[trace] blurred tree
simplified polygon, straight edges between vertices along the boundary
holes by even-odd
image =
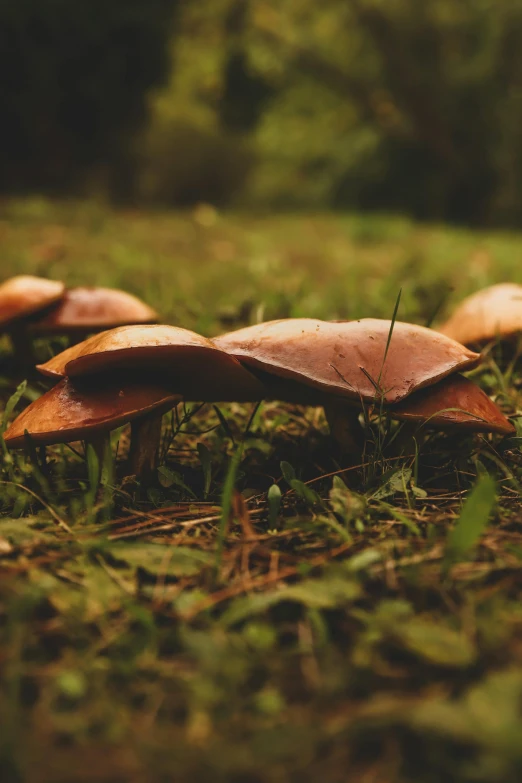
[[[135,146],[138,167],[137,196],[145,201],[187,206],[204,200],[220,206],[228,203],[239,193],[244,193],[249,174],[254,163],[254,155],[246,137],[261,116],[264,99],[263,77],[257,72],[249,73],[245,60],[245,15],[249,4],[243,0],[200,0],[183,4],[176,28],[176,59],[168,86],[151,96],[152,121]]]
[[[0,0],[0,100],[2,119],[0,127],[0,188],[4,191],[23,190],[28,188],[59,189],[79,186],[87,174],[109,162],[122,176],[129,139],[146,117],[145,95],[149,89],[165,80],[170,74],[168,44],[173,32],[173,18],[179,0]]]
[[[522,4],[516,0],[467,0],[457,3],[450,0],[325,0],[319,7],[308,0],[257,0],[253,27],[264,44],[285,61],[298,80],[313,80],[338,98],[337,121],[341,132],[324,157],[338,157],[326,196],[331,204],[406,210],[420,217],[473,222],[519,223],[522,213],[522,151],[517,130],[522,124]],[[372,141],[360,166],[353,158],[342,173],[342,145],[359,144],[363,132]],[[312,103],[317,95],[310,91],[309,115],[315,119]],[[302,160],[302,171],[309,170],[310,160]],[[351,127],[346,119],[351,112]]]
[[[249,0],[234,0],[226,11],[224,23],[224,30],[227,41],[227,48],[223,76],[223,87],[219,104],[219,118],[223,127],[233,132],[247,132],[255,129],[270,98],[274,93],[274,89],[264,77],[251,69],[244,39],[244,34],[248,24]]]

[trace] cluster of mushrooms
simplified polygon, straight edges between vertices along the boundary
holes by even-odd
[[[20,275],[9,279],[0,285],[0,332],[8,335],[20,364],[28,366],[32,358],[32,341],[38,337],[63,336],[75,341],[83,339],[91,333],[125,324],[158,322],[158,315],[154,310],[134,296],[121,290],[99,287],[80,287],[66,288],[63,282],[27,275]]]
[[[31,333],[77,319],[84,331],[97,332],[36,367],[54,386],[30,405],[9,426],[3,436],[9,448],[24,448],[28,435],[37,446],[83,441],[92,444],[100,454],[107,446],[110,431],[131,422],[131,436],[128,473],[144,479],[156,466],[163,414],[182,401],[214,402],[276,400],[324,407],[333,435],[342,440],[348,430],[356,431],[361,407],[377,409],[391,418],[431,428],[510,435],[516,430],[495,403],[472,381],[459,373],[476,368],[482,356],[465,345],[481,346],[488,340],[522,331],[522,287],[510,285],[492,287],[465,301],[440,331],[402,322],[377,319],[331,322],[307,318],[284,319],[262,323],[226,333],[211,340],[183,328],[152,323],[157,315],[133,296],[105,289],[63,289],[60,284],[34,278],[17,278],[0,285],[0,322]],[[128,304],[128,315],[108,312],[118,299]],[[103,318],[96,321],[95,291],[101,292]],[[25,291],[19,310],[13,292]],[[500,302],[500,309],[492,314],[492,303]]]

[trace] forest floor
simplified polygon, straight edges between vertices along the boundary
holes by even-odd
[[[15,455],[0,465],[0,776],[3,783],[179,783],[346,783],[519,782],[522,778],[522,458],[519,437],[426,435],[418,454],[396,454],[388,424],[370,427],[363,464],[348,471],[330,437],[322,410],[268,402],[255,411],[252,405],[188,406],[165,420],[162,466],[148,490],[131,480],[113,482],[101,496],[80,446],[49,448],[47,466]],[[391,318],[400,291],[399,319],[424,324],[442,318],[463,295],[494,281],[522,282],[522,235],[463,231],[377,216],[220,214],[205,205],[186,213],[114,211],[92,203],[56,204],[34,198],[0,204],[1,277],[30,272],[78,284],[116,285],[140,296],[160,312],[163,320],[210,336],[256,321],[297,315],[342,320],[370,316]],[[522,371],[505,366],[494,350],[474,377],[512,417],[521,407]],[[0,343],[0,410],[18,399],[11,417],[46,387],[34,376],[24,388],[9,371],[8,338]],[[62,347],[57,341],[36,344],[41,359]],[[128,439],[125,428],[112,436],[122,454]]]

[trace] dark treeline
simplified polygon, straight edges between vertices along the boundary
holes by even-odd
[[[87,179],[107,166],[116,173],[123,171],[129,140],[146,119],[145,102],[148,89],[167,80],[170,69],[168,46],[179,0],[31,0],[0,0],[0,99],[1,113],[0,136],[0,187],[5,192],[22,192],[30,188],[56,192],[84,187]]]
[[[219,203],[238,202],[288,208],[305,207],[400,210],[416,217],[480,225],[520,225],[522,213],[522,4],[516,0],[331,0],[201,0],[179,4],[171,0],[0,0],[0,63],[2,70],[2,134],[0,173],[3,192],[37,189],[51,192],[84,188],[103,172],[114,195],[179,204],[207,200]],[[147,95],[164,81],[163,99],[147,114]]]

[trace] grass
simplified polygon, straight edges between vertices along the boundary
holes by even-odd
[[[93,489],[99,466],[66,446],[49,450],[49,460],[3,459],[0,490],[0,771],[5,783],[208,781],[240,783],[341,782],[519,781],[522,774],[522,548],[520,492],[522,461],[518,439],[456,438],[434,433],[420,443],[418,453],[397,455],[397,436],[388,423],[369,422],[363,466],[349,469],[330,440],[321,410],[265,402],[258,411],[237,404],[186,408],[165,421],[164,464],[148,493],[130,481],[107,485],[101,497]],[[210,335],[260,319],[306,315],[332,319],[372,316],[391,318],[401,288],[398,319],[425,323],[477,286],[503,280],[522,282],[522,235],[476,233],[416,225],[387,217],[221,215],[206,207],[187,214],[114,212],[95,204],[57,204],[35,199],[1,205],[2,276],[23,272],[44,274],[73,283],[119,285],[145,298],[167,320]],[[503,373],[491,356],[476,378],[512,415],[520,408],[520,371]],[[4,408],[21,379],[4,375],[0,389]],[[31,379],[16,409],[42,391],[38,380]],[[121,455],[129,437],[124,429],[112,437]],[[58,346],[39,344],[42,359]]]

